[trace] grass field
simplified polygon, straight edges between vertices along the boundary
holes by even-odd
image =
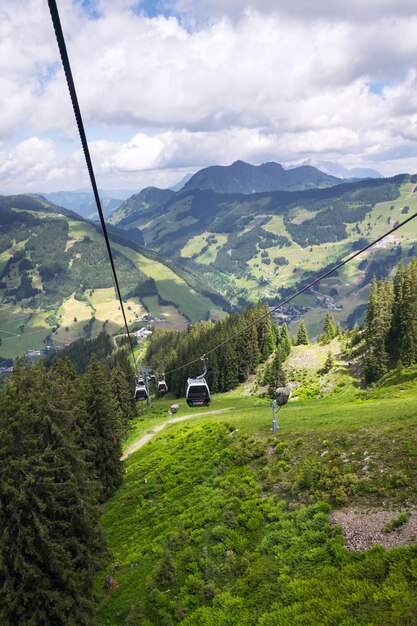
[[[181,251],[181,257],[188,258],[192,257],[195,254],[199,254],[195,260],[199,263],[205,265],[212,263],[216,260],[218,250],[226,243],[228,237],[226,234],[216,233],[211,233],[207,231],[190,239]],[[210,236],[215,237],[217,243],[208,243],[206,239]],[[201,253],[200,252],[204,246],[208,246],[208,248],[205,252]]]
[[[412,624],[416,608],[416,572],[417,552],[413,547],[386,551],[379,547],[353,555],[344,548],[341,532],[332,530],[328,523],[328,510],[341,507],[378,508],[407,511],[416,499],[417,485],[413,478],[417,469],[417,368],[386,377],[385,383],[362,399],[363,394],[342,376],[346,390],[337,389],[325,399],[291,402],[278,413],[280,429],[274,435],[271,431],[272,414],[268,399],[242,395],[242,389],[215,396],[208,410],[225,409],[220,415],[201,415],[182,423],[169,425],[126,461],[127,476],[121,488],[106,505],[103,523],[109,538],[111,559],[96,588],[116,560],[121,568],[112,572],[119,587],[110,594],[103,594],[97,621],[102,626],[115,626],[129,623],[181,623],[185,626],[238,625],[275,626],[294,624],[352,624]],[[165,398],[143,411],[132,424],[125,446],[165,421],[172,398]],[[193,413],[180,398],[178,416]],[[299,365],[300,354],[295,352],[290,366]],[[142,616],[140,621],[132,621],[135,613]]]
[[[85,326],[94,315],[95,321],[91,330],[91,336],[95,338],[103,329],[109,334],[116,333],[124,324],[122,312],[113,288],[93,289],[85,293],[85,301],[76,300],[74,295],[63,303],[59,311],[60,327],[57,332],[53,334],[54,344],[69,343],[80,337],[85,337]],[[136,317],[141,317],[146,314],[146,310],[138,298],[133,298],[126,301],[125,306],[128,323],[133,323]]]
[[[12,358],[23,355],[26,351],[31,349],[36,350],[41,349],[44,345],[44,340],[51,331],[50,327],[46,321],[47,313],[43,312],[33,312],[27,309],[22,309],[19,304],[14,306],[8,305],[0,305],[0,337],[2,341],[0,348],[0,355],[4,358]],[[24,331],[20,328],[24,325]]]
[[[157,322],[157,326],[161,328],[174,328],[180,330],[182,330],[186,328],[189,322],[185,317],[180,314],[177,308],[171,305],[160,305],[157,296],[148,296],[143,298],[143,302],[149,311],[150,314],[157,317],[165,317],[164,321]]]
[[[178,308],[180,313],[185,312],[191,321],[198,321],[205,318],[213,305],[208,299],[200,295],[188,286],[187,283],[166,266],[149,259],[134,251],[124,248],[123,253],[142,271],[147,275],[155,280],[156,287],[159,294],[164,300],[175,303]],[[120,246],[114,244],[114,248],[122,250]]]
[[[106,253],[104,241],[103,236],[91,225],[85,222],[80,221],[76,220],[68,219],[69,233],[70,239],[75,240],[87,236],[94,241],[98,242],[103,248],[103,252]]]

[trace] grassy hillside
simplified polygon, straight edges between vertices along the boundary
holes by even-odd
[[[162,252],[165,256],[202,274],[207,281],[234,304],[266,298],[273,304],[292,289],[369,241],[376,238],[395,224],[417,210],[417,197],[414,177],[398,176],[391,179],[367,180],[300,192],[276,192],[248,194],[222,194],[207,190],[191,189],[177,193],[162,205],[132,212],[124,227],[128,229],[140,228],[147,245]],[[352,323],[361,316],[372,274],[387,275],[399,259],[413,253],[417,234],[417,222],[411,222],[405,230],[400,230],[370,252],[322,283],[319,289],[306,295],[296,303],[307,315],[306,319],[314,335],[323,309],[332,308],[339,321]]]
[[[69,211],[55,206],[43,199],[27,196],[1,197],[0,213],[0,357],[12,358],[29,350],[41,349],[47,340],[56,345],[68,343],[79,337],[95,336],[103,329],[111,334],[118,331],[124,322],[115,296],[110,266],[102,235],[97,225],[79,218]],[[167,318],[159,324],[184,328],[188,321],[221,317],[223,311],[211,298],[216,299],[202,280],[200,290],[195,276],[183,270],[180,276],[155,253],[149,253],[136,244],[124,239],[115,233],[112,237],[116,268],[121,289],[125,298],[129,323],[148,313]]]
[[[229,625],[339,624],[412,624],[417,610],[417,545],[388,550],[376,545],[364,551],[357,545],[346,547],[342,529],[333,522],[339,518],[330,511],[342,510],[353,526],[364,510],[375,526],[364,540],[366,546],[382,542],[392,546],[414,542],[406,526],[417,523],[413,511],[417,488],[414,478],[417,467],[416,368],[389,374],[377,389],[365,395],[342,365],[335,375],[335,385],[320,399],[294,399],[279,414],[280,431],[273,435],[270,430],[272,416],[268,400],[247,395],[247,388],[214,397],[212,406],[184,423],[170,425],[127,460],[125,483],[107,504],[102,523],[108,534],[111,554],[108,566],[96,584],[99,592],[104,575],[112,572],[118,587],[110,594],[103,593],[98,618],[99,625],[139,624]],[[170,400],[163,400],[134,422],[127,444],[164,421]],[[288,368],[296,372],[298,379],[307,368],[300,355],[293,353]],[[180,401],[179,417],[192,412]],[[309,376],[317,374],[314,366]]]

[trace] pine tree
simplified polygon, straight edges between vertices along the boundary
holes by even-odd
[[[236,353],[230,341],[220,348],[218,357],[220,365],[221,373],[219,379],[221,382],[220,388],[222,392],[228,391],[236,387],[238,383],[238,366]]]
[[[364,360],[364,365],[363,372],[365,383],[369,384],[378,380],[380,376],[380,372],[379,365],[375,356],[372,345],[368,350]]]
[[[329,349],[323,368],[323,372],[326,373],[330,372],[334,365],[334,357],[331,351]]]
[[[268,396],[271,398],[275,398],[275,391],[278,387],[282,387],[286,385],[287,381],[285,373],[282,367],[282,363],[279,354],[275,354],[274,358],[272,362],[268,371]]]
[[[281,336],[281,334],[279,326],[276,320],[275,320],[272,322],[272,326],[271,326],[274,339],[275,346],[278,346],[280,342]]]
[[[378,380],[387,370],[389,359],[387,348],[388,339],[391,326],[392,317],[393,295],[392,284],[388,281],[382,281],[378,282],[375,275],[372,280],[370,294],[366,316],[366,322],[367,326],[366,335],[367,354],[364,364],[364,371],[367,382],[372,382]]]
[[[121,418],[121,424],[123,436],[127,434],[128,424],[129,420],[134,417],[135,413],[132,409],[132,396],[128,381],[124,371],[118,363],[111,369],[111,377],[112,391],[118,407]]]
[[[323,334],[322,341],[323,344],[328,344],[336,336],[336,332],[334,320],[332,315],[328,311],[325,318]]]
[[[255,325],[252,325],[237,338],[238,344],[237,356],[239,365],[239,381],[242,382],[246,380],[250,374],[254,373],[259,362],[259,350],[257,340],[257,331]],[[246,320],[242,321],[245,325]]]
[[[287,357],[290,354],[291,350],[291,341],[287,325],[284,321],[284,323],[281,328],[280,339],[280,346],[284,351]]]
[[[402,319],[404,302],[403,301],[404,293],[405,269],[403,261],[401,261],[397,268],[393,286],[394,296],[393,300],[392,321],[390,331],[389,330],[388,343],[389,351],[394,361],[398,359],[401,348],[402,324],[403,320]]]
[[[95,471],[95,477],[102,485],[102,499],[109,497],[121,481],[122,471],[122,464],[120,459],[122,454],[121,443],[123,432],[123,423],[120,411],[113,394],[109,370],[107,366],[93,357],[90,362],[83,380],[88,414],[85,436],[85,446],[89,450]]]
[[[125,622],[126,626],[142,626],[145,622],[144,611],[143,613],[142,605],[139,601],[135,604],[134,604],[127,618],[127,621]]]
[[[219,370],[217,354],[218,353],[214,352],[209,355],[208,360],[208,381],[210,389],[212,393],[219,393],[219,380],[218,378],[219,374]]]
[[[131,415],[134,416],[136,412],[135,409],[136,402],[135,404],[134,396],[136,381],[136,374],[130,362],[128,357],[129,353],[127,349],[117,350],[111,360],[111,366],[113,367],[117,365],[123,370],[129,389],[131,406]]]
[[[0,394],[0,618],[1,624],[60,626],[89,626],[94,623],[94,604],[93,581],[101,560],[103,539],[98,529],[97,485],[91,478],[91,471],[84,454],[77,445],[76,436],[78,425],[79,389],[73,385],[65,385],[57,372],[53,378],[48,377],[42,365],[32,369],[18,362],[13,374]],[[68,406],[66,395],[70,390],[74,404]]]
[[[266,304],[258,304],[255,308],[254,313],[256,317],[263,317],[256,325],[258,336],[258,344],[260,355],[260,362],[265,362],[270,354],[273,352],[275,343],[271,325],[271,321],[269,311],[269,306]]]
[[[398,356],[399,358],[405,366],[410,366],[413,362],[413,358],[415,351],[413,327],[413,301],[412,286],[409,273],[407,272],[404,280],[402,305],[400,311],[400,332],[397,340],[398,344]]]
[[[307,345],[309,344],[309,340],[308,336],[307,329],[303,320],[302,320],[298,328],[296,340],[296,345]]]

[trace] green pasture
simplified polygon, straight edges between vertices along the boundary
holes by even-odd
[[[213,233],[206,231],[205,232],[190,239],[181,251],[180,257],[189,258],[195,254],[199,254],[195,259],[195,261],[203,265],[208,265],[215,262],[218,250],[227,242],[228,236],[227,234]],[[215,236],[217,243],[208,243],[207,239],[210,235]],[[201,254],[200,251],[208,244],[208,249]]]
[[[183,329],[188,325],[188,320],[180,314],[177,308],[171,305],[160,305],[157,296],[147,296],[142,299],[143,303],[149,311],[150,315],[158,317],[163,317],[166,319],[162,322],[158,322],[158,327],[167,327]]]
[[[373,399],[348,398],[344,395],[334,398],[304,401],[292,401],[279,412],[280,434],[294,434],[312,431],[337,431],[341,430],[358,431],[367,427],[383,430],[393,425],[417,425],[417,388],[404,391],[396,390],[391,398]],[[272,417],[269,399],[252,396],[243,396],[236,391],[214,395],[211,404],[204,412],[227,408],[227,420],[232,421],[235,426],[250,434],[255,433],[259,436],[269,436]],[[180,408],[176,416],[192,414],[193,410],[188,408],[184,399],[169,398],[163,401],[155,401],[152,410],[151,426],[167,421],[166,412],[172,403],[180,403]],[[140,437],[147,429],[147,413],[145,409],[138,422],[135,419],[127,441],[128,445],[136,438],[136,429]],[[209,417],[210,421],[224,421],[225,414],[216,414]],[[191,424],[196,424],[206,418],[202,416],[191,420]],[[348,396],[353,394],[350,387]],[[175,424],[168,428],[176,428]]]
[[[203,415],[167,427],[127,459],[124,483],[106,504],[102,522],[109,541],[109,561],[96,583],[101,599],[97,620],[100,626],[131,624],[182,623],[186,626],[233,625],[246,626],[284,626],[291,624],[350,624],[412,624],[416,609],[416,572],[417,552],[414,546],[389,550],[378,547],[352,554],[345,548],[341,530],[329,527],[328,514],[331,509],[352,506],[364,509],[377,508],[407,511],[417,497],[417,485],[414,478],[417,467],[416,367],[399,375],[390,374],[381,386],[365,396],[343,374],[338,378],[345,386],[321,400],[292,401],[278,413],[279,431],[271,433],[272,414],[268,399],[245,395],[244,387],[215,397]],[[167,411],[174,398],[165,398],[140,413],[131,426],[125,446],[167,420]],[[118,585],[110,595],[102,591],[103,577],[110,572]],[[176,417],[192,413],[181,397]],[[223,413],[210,415],[210,411],[224,409]]]
[[[148,258],[132,250],[122,247],[117,244],[113,244],[115,248],[121,251],[126,256],[142,271],[148,276],[154,279],[160,297],[167,301],[172,302],[178,307],[180,313],[186,312],[191,321],[198,321],[204,319],[213,305],[208,299],[200,295],[187,285],[187,283],[166,266]]]
[[[0,326],[0,336],[2,339],[2,343],[0,347],[0,355],[4,358],[13,358],[24,355],[26,351],[31,349],[36,350],[42,349],[44,345],[44,339],[51,333],[51,329],[46,320],[48,313],[37,311],[30,316],[17,316],[16,314],[10,322]],[[19,332],[19,325],[25,323],[24,333]],[[13,336],[7,333],[16,331],[17,336]],[[1,313],[0,315],[0,324],[1,322]]]
[[[105,250],[104,245],[104,240],[102,235],[91,225],[85,222],[71,219],[67,219],[68,223],[68,235],[70,239],[75,239],[82,238],[87,236],[94,241],[100,242],[103,246],[103,250]]]

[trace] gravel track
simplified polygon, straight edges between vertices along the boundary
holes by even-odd
[[[183,421],[196,417],[208,415],[220,414],[226,411],[230,411],[232,407],[227,407],[227,408],[203,412],[194,413],[181,416],[174,418],[155,427],[137,440],[129,446],[123,454],[122,459],[123,461],[144,445],[156,434],[165,428],[166,426]]]
[[[339,524],[342,528],[345,539],[346,547],[352,551],[363,551],[377,544],[381,545],[387,549],[408,545],[417,542],[417,511],[406,511],[409,516],[408,522],[391,532],[384,532],[384,527],[387,522],[396,518],[399,513],[404,511],[397,510],[393,511],[383,510],[360,510],[349,508],[342,511],[335,511],[330,514],[330,523],[334,526]]]

